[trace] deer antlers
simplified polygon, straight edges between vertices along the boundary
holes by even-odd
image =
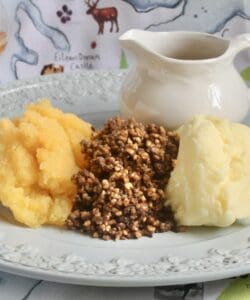
[[[85,0],[85,2],[89,7],[93,7],[97,5],[99,1],[100,0],[97,0],[93,3],[91,3],[91,0]]]
[[[85,4],[89,6],[90,7],[91,6],[90,1],[91,0],[85,0],[85,2],[84,0]]]

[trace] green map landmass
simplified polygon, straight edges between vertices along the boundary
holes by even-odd
[[[250,300],[250,279],[249,277],[247,278],[239,278],[231,282],[229,285],[222,293],[217,299],[218,300]]]
[[[128,64],[126,56],[124,50],[121,51],[120,64],[120,69],[126,69],[128,68]]]
[[[250,81],[250,66],[246,68],[241,71],[241,76],[242,76],[244,80],[249,81]]]

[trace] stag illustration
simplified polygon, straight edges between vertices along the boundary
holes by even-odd
[[[119,30],[119,27],[117,19],[118,17],[118,12],[116,8],[114,7],[97,8],[97,3],[98,5],[99,0],[97,0],[93,2],[90,1],[92,0],[85,0],[85,2],[87,5],[88,6],[88,10],[86,12],[87,14],[92,15],[94,19],[95,19],[99,26],[99,29],[98,34],[103,34],[104,30],[104,23],[107,22],[111,22],[111,25],[110,32],[113,32],[113,27],[115,22],[116,28],[116,32],[120,31]]]

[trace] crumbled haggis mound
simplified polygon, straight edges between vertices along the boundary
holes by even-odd
[[[170,208],[164,207],[164,189],[168,181],[177,156],[179,143],[177,135],[172,132],[168,132],[162,127],[153,124],[147,125],[137,122],[133,119],[125,120],[118,117],[109,120],[102,130],[94,133],[91,142],[82,141],[82,151],[88,158],[89,164],[87,168],[81,171],[72,178],[77,187],[77,194],[72,211],[66,222],[68,227],[91,235],[96,238],[111,239],[120,239],[139,238],[143,236],[151,236],[156,232],[163,232],[171,230],[178,231]]]

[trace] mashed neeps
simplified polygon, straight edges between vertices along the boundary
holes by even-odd
[[[37,227],[43,224],[48,224],[63,225],[71,210],[73,201],[75,194],[75,188],[71,180],[72,175],[78,172],[85,165],[83,153],[81,153],[80,142],[82,139],[90,140],[92,131],[90,125],[72,114],[66,114],[55,108],[53,108],[47,99],[36,104],[32,104],[28,106],[23,116],[14,120],[6,119],[0,120],[0,200],[4,206],[10,208],[16,220],[30,227]]]

